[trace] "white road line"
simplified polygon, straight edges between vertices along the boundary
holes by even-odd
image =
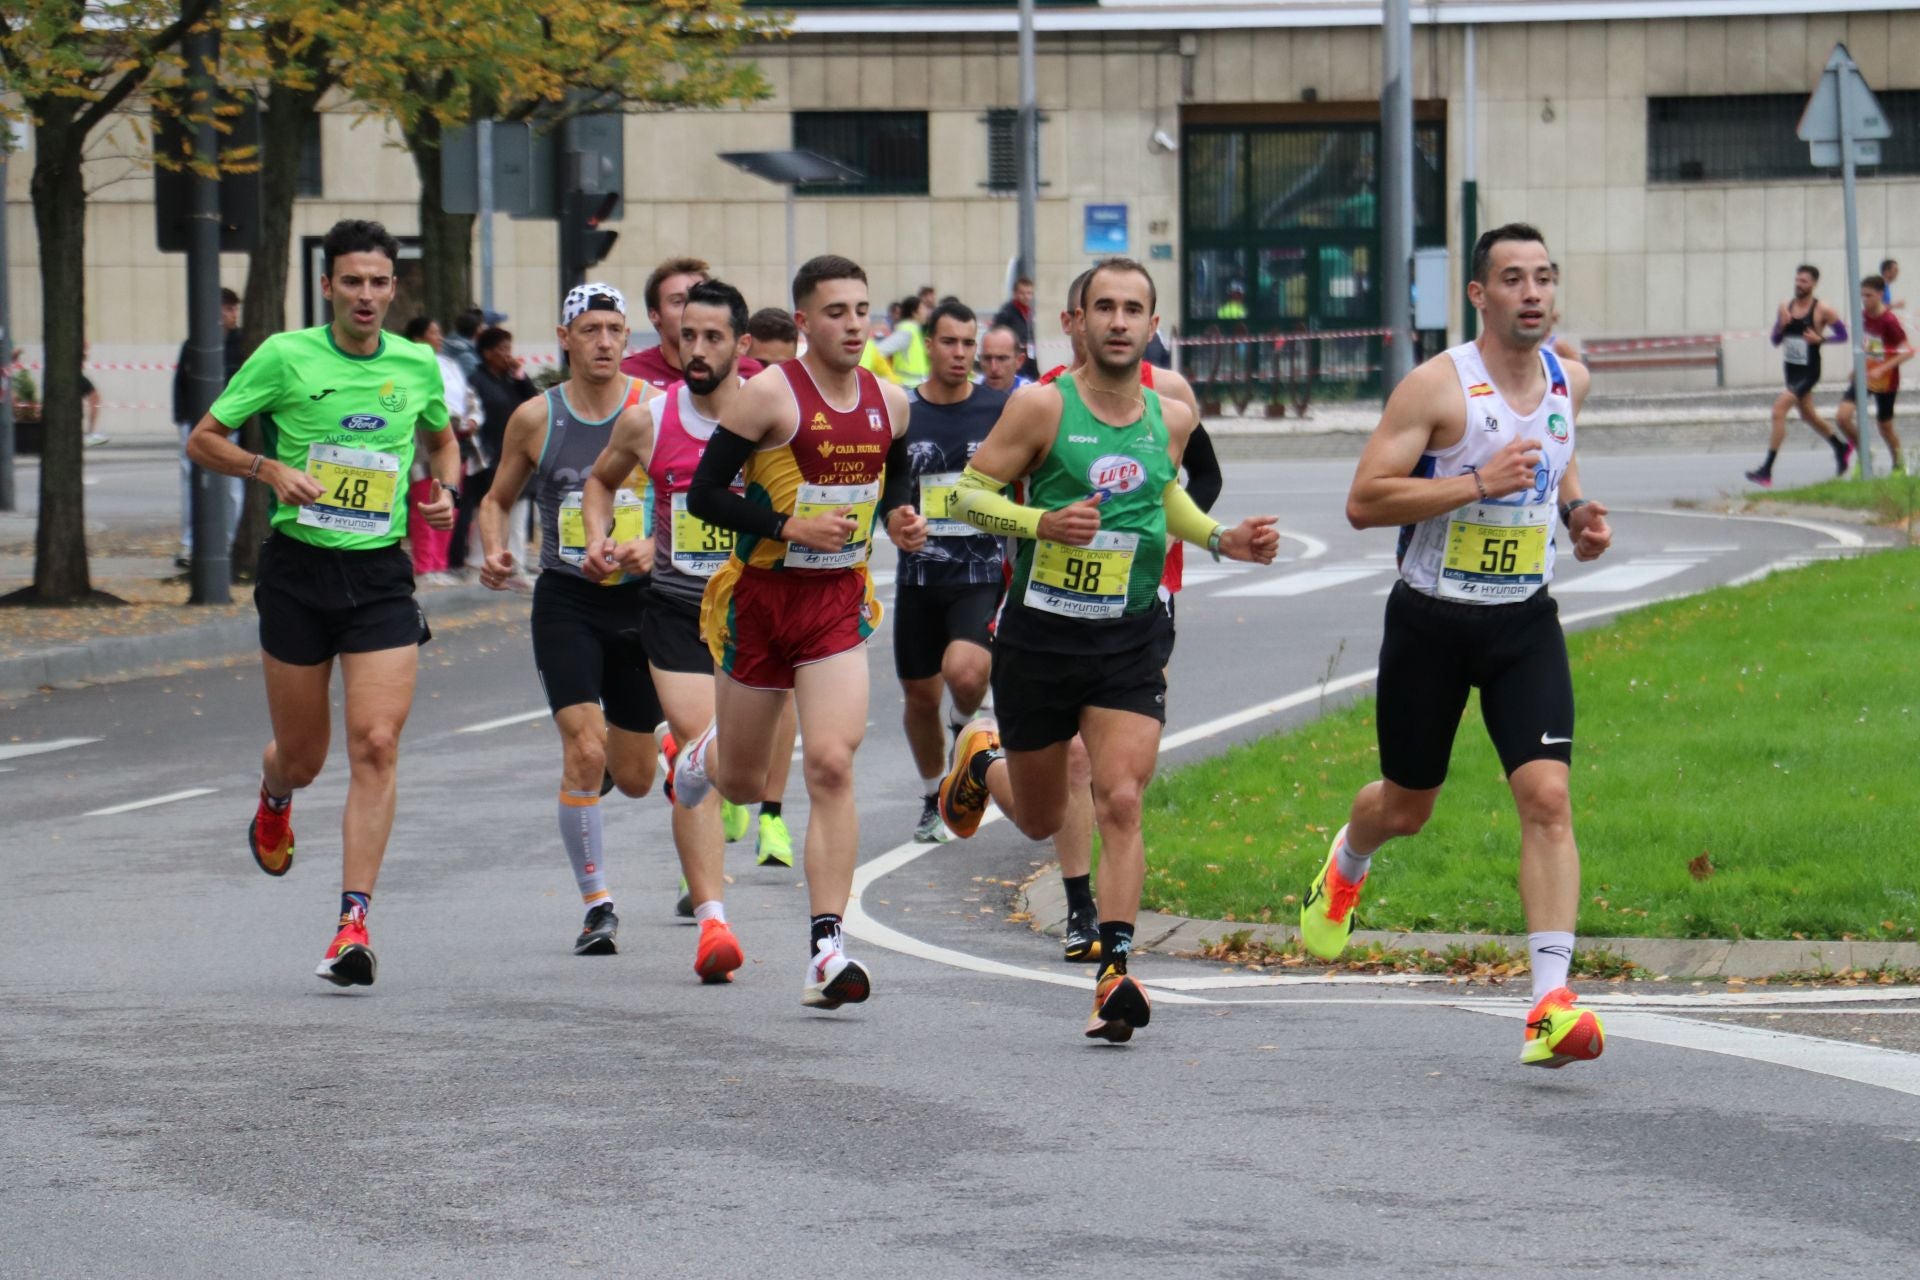
[[[111,816],[215,793],[219,789],[210,787],[197,787],[159,796],[102,808],[86,812],[82,816]]]
[[[1337,587],[1390,571],[1392,566],[1384,563],[1336,565],[1267,577],[1256,582],[1211,593],[1211,598],[1258,597],[1265,598],[1292,597]]]
[[[1706,1012],[1763,1012],[1786,1008],[1801,1012],[1920,1014],[1920,1008],[1880,1009],[1826,1008],[1868,1002],[1879,1004],[1920,1001],[1920,987],[1769,990],[1765,991],[1636,992],[1616,991],[1603,987],[1582,992],[1582,1006],[1696,1014]],[[1456,981],[1445,975],[1280,975],[1243,973],[1167,981],[1181,989],[1242,989],[1266,987],[1305,988],[1366,979],[1385,985]],[[1430,997],[1319,997],[1295,995],[1265,999],[1248,998],[1218,1003],[1300,1004],[1327,1003],[1366,1005],[1391,1004],[1430,1007],[1437,1001]],[[1497,1010],[1519,999],[1521,1009],[1528,1003],[1519,997],[1465,996],[1438,1002],[1451,1005]]]
[[[1838,546],[1850,548],[1862,548],[1868,545],[1867,539],[1856,531],[1844,527],[1799,518],[1772,516],[1743,516],[1715,512],[1678,509],[1612,508],[1612,514],[1630,514],[1759,523],[1781,524],[1817,533],[1830,539]]]
[[[1325,541],[1304,533],[1288,530],[1280,530],[1282,541],[1291,540],[1301,543],[1305,549],[1296,559],[1300,561],[1318,559],[1328,552],[1328,545]]]
[[[1578,573],[1554,584],[1552,590],[1555,595],[1587,593],[1621,593],[1638,590],[1702,564],[1703,560],[1692,558],[1634,557],[1621,564],[1616,564],[1589,572]]]
[[[1742,549],[1736,544],[1706,544],[1690,545],[1672,545],[1662,548],[1660,554],[1667,555],[1686,555],[1719,554],[1736,552]]]
[[[468,734],[484,732],[550,717],[551,712],[545,709],[538,709],[458,728],[454,732]]]
[[[94,737],[75,737],[49,740],[40,742],[0,744],[0,759],[13,759],[52,752],[90,744],[101,740]]]

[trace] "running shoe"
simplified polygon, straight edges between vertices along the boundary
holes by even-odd
[[[989,757],[977,770],[983,779],[986,768],[1000,751],[996,721],[983,717],[972,722],[962,734],[955,746],[953,764],[941,784],[938,797],[939,814],[952,833],[963,840],[977,833],[991,795],[983,780],[976,780],[975,759],[984,756]]]
[[[793,864],[793,848],[791,834],[782,816],[762,814],[759,819],[756,841],[756,865],[764,867],[774,865],[790,868]]]
[[[847,956],[839,945],[820,944],[808,967],[802,995],[802,1006],[832,1010],[848,1003],[861,1003],[868,999],[871,988],[870,975],[861,963]]]
[[[721,805],[724,835],[727,843],[737,842],[744,837],[752,823],[752,815],[746,806],[737,805],[723,798]]]
[[[618,953],[616,941],[619,921],[610,902],[603,902],[593,907],[586,915],[581,931],[574,945],[575,955],[609,955]]]
[[[689,885],[683,875],[679,883],[680,892],[676,903],[675,910],[677,916],[689,919],[694,918],[694,908]]]
[[[1323,960],[1335,960],[1344,951],[1353,929],[1353,913],[1366,877],[1357,883],[1349,883],[1340,876],[1336,863],[1337,851],[1345,840],[1347,828],[1344,824],[1335,837],[1332,847],[1301,908],[1301,940],[1312,954]]]
[[[702,763],[702,755],[714,736],[715,727],[711,724],[695,738],[671,765],[674,790],[674,803],[685,809],[696,809],[711,791],[713,784]]]
[[[702,922],[694,966],[694,970],[704,984],[730,983],[732,973],[744,964],[743,952],[736,937],[726,922],[714,918]]]
[[[1064,938],[1064,957],[1066,961],[1075,963],[1098,961],[1101,957],[1102,951],[1097,912],[1093,910],[1069,913]]]
[[[1854,446],[1850,442],[1835,447],[1836,459],[1836,475],[1845,476],[1848,472],[1855,450]]]
[[[272,876],[284,876],[291,869],[295,851],[295,839],[290,824],[292,803],[290,798],[285,806],[276,811],[268,802],[266,788],[262,785],[256,813],[250,825],[248,836],[252,856],[262,871]]]
[[[1557,1069],[1575,1061],[1589,1061],[1600,1057],[1604,1048],[1604,1033],[1601,1021],[1593,1011],[1576,1006],[1576,994],[1564,985],[1543,996],[1528,1014],[1521,1064]]]
[[[916,842],[942,844],[952,838],[940,816],[938,794],[923,796],[923,808],[914,832],[914,838]]]
[[[1113,1043],[1124,1043],[1130,1039],[1135,1029],[1148,1026],[1151,1015],[1151,1005],[1144,989],[1129,975],[1109,968],[1102,975],[1097,984],[1093,1011],[1084,1034],[1089,1039],[1103,1039]]]
[[[371,948],[368,933],[363,922],[343,918],[335,937],[315,972],[317,976],[338,986],[373,985],[378,963]]]
[[[657,725],[654,732],[656,739],[660,746],[663,760],[665,781],[663,787],[664,795],[670,804],[675,803],[675,768],[678,752],[678,746],[666,722]]]
[[[1773,485],[1773,480],[1769,472],[1761,470],[1757,470],[1744,473],[1747,481],[1757,486],[1770,489]]]

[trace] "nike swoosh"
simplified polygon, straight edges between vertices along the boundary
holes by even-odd
[[[1573,741],[1571,737],[1553,737],[1543,732],[1540,739],[1542,745],[1569,744]]]

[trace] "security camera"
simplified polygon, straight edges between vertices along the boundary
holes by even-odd
[[[1150,138],[1150,145],[1162,151],[1170,153],[1179,151],[1179,142],[1164,129],[1155,129]]]

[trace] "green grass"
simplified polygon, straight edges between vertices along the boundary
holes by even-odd
[[[1573,778],[1575,825],[1583,855],[1583,936],[1917,939],[1920,927],[1920,550],[1900,550],[1813,566],[1633,613],[1602,629],[1569,635],[1579,716]],[[1293,731],[1270,736],[1157,778],[1146,796],[1147,906],[1182,915],[1250,922],[1297,920],[1298,902],[1358,788],[1378,775],[1371,698]],[[1498,762],[1471,703],[1456,744],[1449,781],[1428,830],[1382,849],[1360,910],[1364,928],[1515,933],[1525,930],[1515,887],[1518,825]]]
[[[1765,500],[1793,504],[1814,505],[1870,512],[1882,522],[1907,521],[1920,509],[1920,475],[1880,475],[1869,481],[1862,481],[1852,476],[1833,478],[1816,484],[1772,491],[1765,495]],[[1884,454],[1876,454],[1877,459],[1884,465]]]

